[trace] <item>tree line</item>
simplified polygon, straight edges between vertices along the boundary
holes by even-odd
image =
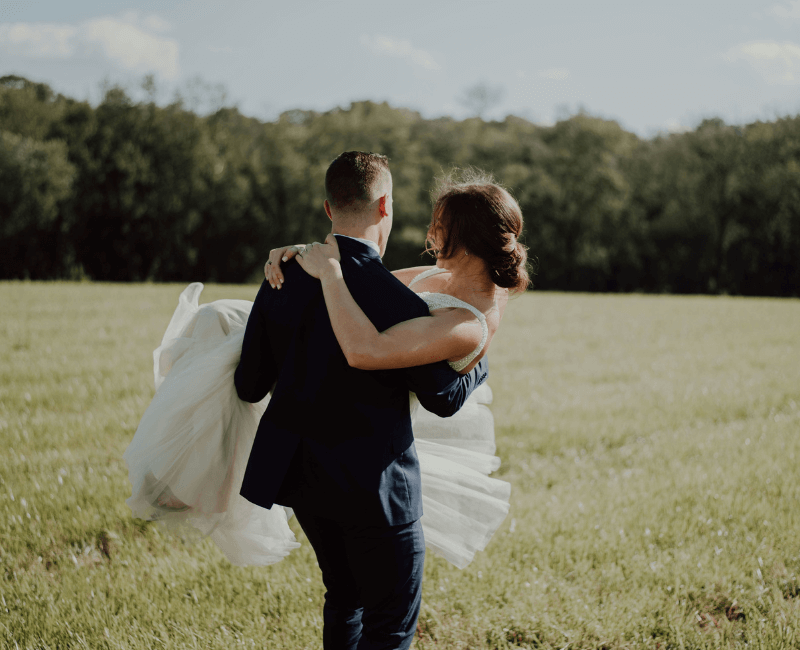
[[[502,121],[423,119],[417,112],[366,101],[325,112],[291,110],[270,123],[242,115],[234,106],[200,116],[178,99],[165,107],[116,87],[108,88],[97,107],[56,93],[49,86],[14,76],[0,77],[0,278],[245,282],[258,279],[270,247],[323,238],[330,225],[322,208],[324,171],[341,151],[357,149],[388,154],[394,178],[395,224],[385,263],[390,268],[428,263],[420,254],[431,212],[430,192],[436,176],[455,167],[473,166],[492,172],[518,199],[526,219],[525,241],[536,264],[535,286],[547,290],[675,292],[783,296],[800,296],[800,116],[736,126],[708,118],[692,131],[643,139],[610,121],[580,113],[546,128],[511,115]]]

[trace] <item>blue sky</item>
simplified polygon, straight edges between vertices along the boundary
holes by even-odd
[[[469,115],[461,99],[465,90],[481,83],[502,92],[499,100],[485,115],[496,119],[512,113],[545,124],[580,109],[619,121],[623,127],[643,135],[694,127],[703,117],[720,116],[728,122],[740,123],[800,112],[800,0],[673,0],[666,2],[607,0],[450,1],[440,0],[392,2],[347,0],[273,2],[269,0],[130,0],[0,0],[0,74],[17,74],[48,83],[66,95],[98,101],[102,80],[135,88],[145,73],[155,73],[161,102],[169,101],[178,89],[188,97],[199,94],[198,111],[212,105],[220,87],[227,91],[227,104],[237,104],[243,113],[268,120],[291,108],[325,110],[367,98],[420,111],[425,117]]]

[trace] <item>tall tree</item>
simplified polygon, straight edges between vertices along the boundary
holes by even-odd
[[[41,142],[9,132],[0,132],[0,277],[41,279],[63,276],[70,269],[65,269],[62,260],[52,255],[62,235],[60,212],[63,203],[70,195],[75,169],[67,160],[66,146],[60,142]]]

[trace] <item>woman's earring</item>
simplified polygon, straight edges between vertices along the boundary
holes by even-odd
[[[469,255],[469,252],[465,250],[465,255]]]

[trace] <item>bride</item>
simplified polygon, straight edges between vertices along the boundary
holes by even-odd
[[[127,502],[136,516],[211,538],[234,565],[261,565],[276,562],[298,545],[286,521],[292,512],[275,505],[269,511],[254,505],[238,494],[258,423],[270,396],[255,405],[238,400],[233,382],[251,303],[236,299],[198,305],[202,284],[194,283],[185,289],[159,348],[154,353],[156,393],[124,455],[134,492]],[[351,366],[368,370],[414,366],[445,360],[458,372],[469,372],[486,353],[502,317],[510,292],[524,290],[528,283],[525,248],[516,241],[522,231],[522,214],[512,195],[486,177],[475,174],[462,180],[445,179],[438,194],[428,234],[429,247],[437,254],[437,266],[396,270],[395,275],[427,302],[432,316],[408,321],[378,333],[352,298],[338,268],[338,247],[332,234],[324,244],[273,249],[264,272],[276,292],[284,284],[279,262],[293,259],[321,282],[335,335]],[[424,410],[412,397],[413,427],[421,467],[423,508],[422,524],[428,548],[462,569],[484,548],[507,514],[510,484],[487,476],[500,466],[495,450],[490,388],[481,386],[454,417],[442,419]]]

